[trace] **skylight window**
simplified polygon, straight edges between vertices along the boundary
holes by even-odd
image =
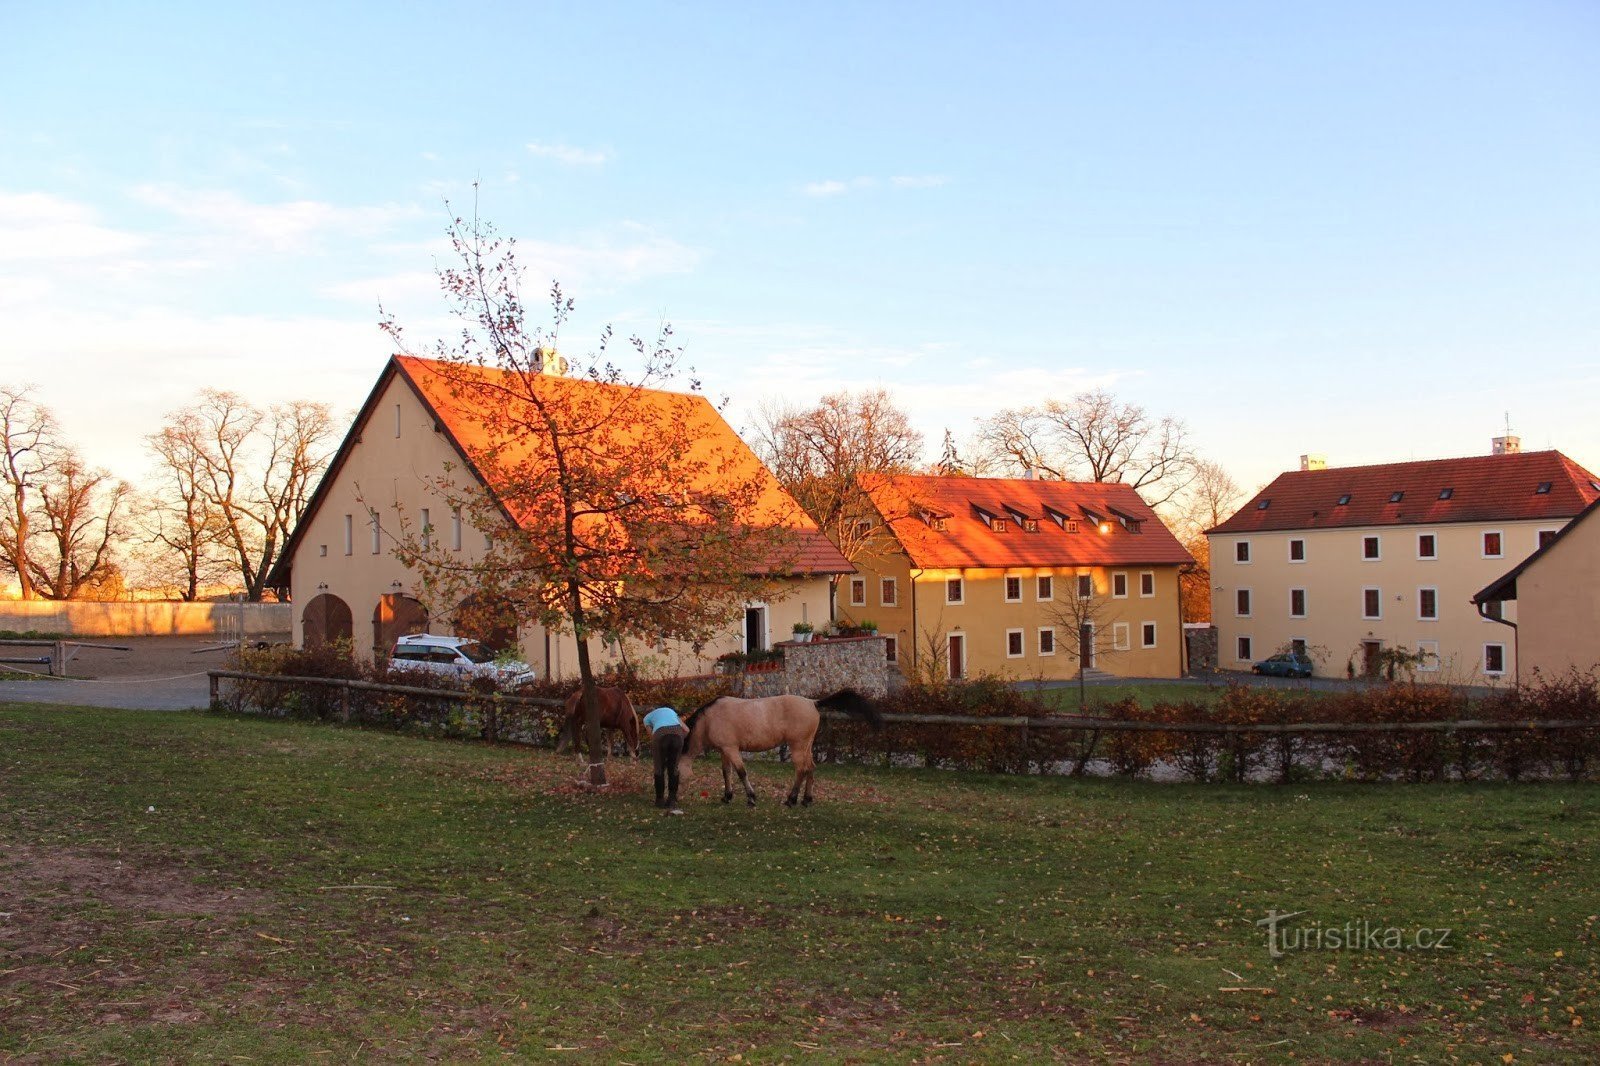
[[[1552,487],[1552,483],[1548,481],[1538,483],[1534,494],[1550,494]]]
[[[1352,495],[1347,493],[1342,495],[1338,498],[1337,505],[1342,506],[1348,505],[1351,501]]]
[[[1264,499],[1258,502],[1257,507],[1258,510],[1265,510],[1269,508],[1271,501],[1269,497],[1268,499]]]
[[[1438,497],[1439,500],[1450,500],[1453,495],[1453,488],[1448,487],[1441,490]]]
[[[1401,502],[1404,496],[1404,491],[1397,491],[1392,493],[1389,499],[1389,503],[1397,503]]]

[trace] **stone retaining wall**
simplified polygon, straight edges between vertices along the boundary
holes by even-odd
[[[738,675],[739,694],[747,699],[790,693],[816,698],[852,687],[868,698],[882,698],[889,693],[889,678],[885,637],[863,636],[800,643],[789,641],[776,645],[783,651],[783,658],[777,669],[764,669],[761,663]]]

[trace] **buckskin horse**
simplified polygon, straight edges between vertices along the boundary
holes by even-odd
[[[639,723],[631,702],[622,689],[602,686],[596,689],[600,705],[600,721],[603,741],[609,745],[606,729],[620,730],[631,755],[637,759],[639,746]],[[575,752],[582,758],[586,732],[585,710],[583,704],[583,693],[581,688],[567,696],[564,706],[564,726],[557,745],[557,751],[562,750],[562,743],[570,737]]]
[[[684,757],[685,765],[696,756],[709,749],[719,750],[724,784],[723,803],[730,802],[733,796],[729,769],[736,771],[749,805],[756,805],[756,794],[749,781],[741,753],[768,750],[788,743],[796,774],[785,803],[811,805],[814,774],[813,742],[820,724],[819,709],[840,710],[877,728],[882,720],[875,703],[849,688],[817,700],[789,694],[753,699],[722,696],[703,705],[689,716],[690,741]]]

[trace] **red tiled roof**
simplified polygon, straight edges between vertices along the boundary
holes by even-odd
[[[790,566],[799,574],[853,573],[855,569],[779,484],[774,476],[702,395],[638,388],[627,402],[648,404],[690,428],[702,458],[715,458],[708,466],[727,478],[758,483],[761,492],[750,521],[794,530],[797,553]],[[429,406],[480,479],[485,481],[484,472],[472,463],[472,453],[488,445],[483,416],[472,409],[467,398],[479,394],[459,387],[463,374],[489,382],[507,376],[499,370],[397,355],[392,363]],[[604,395],[606,390],[618,391],[623,387],[551,375],[538,378],[539,388]],[[752,572],[766,571],[769,561],[751,560]],[[507,513],[516,522],[519,516]]]
[[[1189,554],[1132,487],[1124,483],[1085,483],[1022,479],[993,479],[935,476],[881,476],[862,479],[863,488],[889,523],[916,568],[1157,565],[1191,563]],[[944,529],[935,528],[941,517]]]
[[[1281,475],[1211,533],[1240,533],[1327,528],[1436,525],[1448,523],[1570,519],[1600,496],[1600,479],[1564,455],[1554,450],[1290,472]]]

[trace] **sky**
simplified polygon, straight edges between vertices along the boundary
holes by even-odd
[[[434,276],[451,211],[472,209],[518,240],[533,295],[557,279],[578,305],[561,347],[581,356],[606,326],[650,336],[668,320],[700,379],[741,429],[763,404],[808,404],[836,390],[886,387],[937,453],[945,428],[964,443],[980,416],[1097,387],[1188,425],[1192,444],[1250,491],[1314,451],[1336,466],[1484,453],[1509,424],[1526,449],[1553,447],[1600,471],[1600,6],[1588,0],[1490,3],[919,3],[35,4],[0,0],[0,383],[31,384],[90,460],[137,481],[152,465],[143,440],[205,387],[233,390],[260,404],[311,398],[353,413],[393,350],[377,326],[381,303],[418,347],[451,331]]]

